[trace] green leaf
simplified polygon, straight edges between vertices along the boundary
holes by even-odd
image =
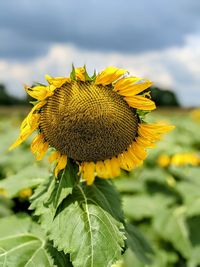
[[[123,179],[120,175],[120,178],[114,180],[114,183],[118,191],[120,191],[120,193],[136,193],[141,192],[145,190],[143,184],[139,181],[135,179],[133,178],[135,177],[123,177]]]
[[[61,177],[58,181],[57,179],[56,182],[54,185],[54,189],[51,195],[51,196],[46,204],[48,205],[52,203],[53,203],[53,208],[56,210],[63,200],[70,194],[71,194],[74,186],[77,181],[77,176],[78,170],[77,166],[72,163],[69,161],[64,171],[62,172]]]
[[[134,226],[130,224],[127,224],[126,227],[127,242],[128,246],[135,254],[138,258],[139,259],[146,264],[150,264],[152,261],[151,257],[153,256],[153,251],[146,239],[144,237],[138,229]]]
[[[40,216],[47,212],[48,212],[48,208],[44,205],[48,200],[50,198],[56,182],[54,177],[51,174],[45,181],[39,185],[30,199],[31,200],[31,204],[29,208],[31,210],[35,210],[35,214],[36,216]]]
[[[161,195],[157,195],[153,196],[145,194],[142,194],[138,195],[126,195],[122,198],[125,215],[130,219],[139,220],[141,220],[145,218],[150,218],[155,216],[159,214],[160,210],[163,210],[163,207],[167,207],[173,200],[173,199],[165,197]]]
[[[12,200],[8,199],[4,197],[0,196],[0,218],[5,217],[12,214],[13,213],[11,209],[13,205],[13,204]]]
[[[52,267],[54,266],[53,261],[51,257],[45,247],[45,236],[38,225],[36,223],[32,222],[30,217],[26,216],[10,216],[0,220],[0,266],[7,267],[26,267],[39,266]]]
[[[46,246],[47,249],[49,253],[53,259],[55,264],[57,265],[55,266],[62,267],[73,267],[71,261],[70,263],[69,254],[65,254],[63,251],[59,251],[55,248],[54,248],[52,243],[50,242],[48,242]]]
[[[48,176],[48,172],[43,168],[38,168],[31,166],[27,166],[27,167],[23,169],[16,174],[4,179],[0,181],[0,189],[2,189],[6,191],[6,195],[10,198],[16,197],[20,191],[27,188],[31,188],[35,187],[42,182]]]
[[[66,253],[70,253],[70,258],[74,267],[97,267],[108,266],[120,259],[123,247],[124,247],[124,228],[122,223],[123,217],[120,205],[120,200],[115,196],[118,196],[110,182],[105,180],[96,179],[95,183],[91,186],[87,186],[83,183],[76,185],[73,190],[72,194],[67,197],[58,208],[56,217],[54,219],[49,230],[49,236],[58,250],[62,250]]]
[[[177,208],[165,210],[165,209],[161,210],[158,216],[154,218],[153,226],[155,230],[163,239],[168,241],[172,243],[173,245],[184,257],[189,258],[191,253],[191,243],[190,239],[188,226],[186,220],[186,208],[183,206]]]
[[[69,161],[66,168],[62,173],[59,179],[56,179],[53,175],[49,177],[46,181],[37,188],[35,192],[31,198],[31,202],[30,209],[35,211],[35,215],[40,217],[40,222],[42,226],[47,232],[51,224],[56,213],[57,209],[62,202],[68,195],[72,193],[73,188],[77,181],[77,174],[78,170],[76,165],[74,165]]]
[[[176,265],[177,259],[178,258],[176,254],[170,251],[158,248],[156,248],[155,252],[155,256],[153,257],[153,261],[151,265],[147,265],[136,258],[136,257],[129,248],[123,256],[123,260],[124,264],[123,267],[173,267],[177,266],[180,267],[180,265]],[[194,267],[193,265],[192,267]]]

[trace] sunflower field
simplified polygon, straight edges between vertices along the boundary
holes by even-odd
[[[146,266],[161,267],[196,267],[200,266],[200,171],[200,128],[199,111],[175,110],[169,110],[165,109],[154,112],[149,119],[151,123],[153,121],[167,122],[176,126],[175,130],[165,136],[149,154],[144,164],[130,173],[124,171],[119,178],[113,180],[116,188],[120,193],[123,209],[131,237],[129,247],[118,262],[111,266],[120,267],[142,267]],[[29,138],[20,148],[8,153],[8,148],[16,137],[18,133],[18,126],[27,111],[23,109],[13,109],[8,110],[1,109],[0,135],[1,149],[0,167],[0,266],[16,267],[31,266],[72,266],[68,255],[62,251],[56,250],[39,224],[37,216],[30,208],[30,200],[33,196],[36,187],[48,180],[49,168],[46,158],[37,163],[29,150],[30,142]],[[58,233],[54,233],[58,239],[63,239]],[[43,197],[45,197],[45,188],[43,188]],[[37,207],[38,214],[42,207]],[[73,218],[68,222],[73,224]],[[62,221],[60,221],[60,227],[62,227]],[[48,220],[44,223],[48,224]]]

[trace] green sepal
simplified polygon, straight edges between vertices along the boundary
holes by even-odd
[[[83,67],[85,71],[84,75],[85,77],[85,81],[91,81],[92,80],[90,76],[88,74],[86,69],[86,65],[83,66]]]
[[[74,64],[72,64],[72,70],[70,74],[70,77],[72,80],[76,80],[76,76]]]
[[[34,82],[32,86],[30,87],[33,88],[37,86],[41,86],[45,87],[48,86],[44,84],[39,82]]]
[[[145,117],[152,111],[141,110],[137,109],[136,112],[136,113],[139,117],[141,122],[145,122]]]
[[[34,105],[34,106],[40,102],[42,101],[39,100],[35,100],[37,101],[29,101],[30,104]]]
[[[96,80],[97,74],[96,75],[96,70],[94,70],[94,72],[92,76],[91,77],[92,82],[93,81]]]

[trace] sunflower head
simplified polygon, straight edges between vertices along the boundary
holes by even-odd
[[[135,167],[141,165],[147,154],[146,149],[154,146],[154,142],[160,139],[160,136],[174,127],[172,126],[148,124],[144,122],[140,115],[144,112],[154,110],[156,106],[145,91],[152,83],[148,80],[141,78],[130,76],[126,70],[113,67],[108,67],[97,75],[90,77],[84,67],[73,68],[70,77],[59,77],[53,78],[47,75],[46,78],[48,85],[41,85],[33,87],[24,86],[28,94],[37,100],[31,111],[22,123],[19,137],[11,147],[11,149],[22,143],[25,139],[35,131],[38,131],[32,142],[31,147],[32,152],[36,155],[37,160],[42,159],[49,147],[55,148],[49,159],[50,162],[55,162],[55,175],[58,176],[59,172],[65,168],[68,158],[72,159],[79,167],[82,178],[86,180],[88,184],[92,184],[96,175],[101,178],[111,178],[120,175],[120,169],[131,170]]]

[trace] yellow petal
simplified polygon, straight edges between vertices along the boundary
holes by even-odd
[[[30,115],[30,113],[23,121],[20,128],[20,135],[14,143],[10,146],[9,150],[11,150],[15,148],[28,138],[36,129],[38,127],[38,123],[40,116],[39,114],[34,114]]]
[[[58,163],[55,169],[55,176],[58,177],[59,172],[65,168],[67,164],[67,156],[65,155],[61,155],[59,159]]]
[[[134,77],[126,77],[128,78],[124,78],[116,82],[115,86],[114,84],[114,89],[116,92],[117,90],[119,94],[123,96],[134,96],[138,94],[146,89],[152,85],[152,83],[151,81],[140,78]]]
[[[169,132],[175,128],[175,126],[173,125],[156,124],[155,124],[140,124],[140,128],[148,132],[154,133],[158,133],[161,134]]]
[[[98,177],[104,177],[105,171],[105,166],[103,161],[97,161],[96,164],[96,173]]]
[[[29,134],[27,135],[22,136],[24,137],[20,136],[19,136],[15,142],[9,147],[9,151],[10,151],[18,146],[28,138]]]
[[[53,95],[53,92],[51,91],[49,86],[41,86],[29,87],[25,86],[25,89],[28,94],[32,97],[38,100],[43,100],[47,98],[48,97]]]
[[[147,139],[151,142],[154,143],[155,141],[159,141],[161,137],[161,135],[154,131],[148,131],[143,128],[140,127],[140,124],[138,128],[138,133],[141,138]]]
[[[36,160],[38,160],[38,161],[42,159],[46,153],[48,149],[49,145],[48,142],[44,142],[46,143],[43,143],[38,146],[38,151],[36,153]]]
[[[164,134],[174,129],[174,126],[170,125],[152,124],[146,124],[142,123],[144,124],[139,124],[138,131],[139,136],[142,138],[147,139],[151,142],[159,141],[161,138],[162,134]]]
[[[94,183],[95,175],[95,163],[93,162],[84,162],[82,168],[83,166],[83,177],[86,181],[87,185],[92,185],[93,181]]]
[[[49,146],[48,142],[45,141],[44,136],[43,134],[38,134],[33,140],[31,144],[31,150],[34,155],[35,153],[36,159],[37,160],[41,160],[44,156],[46,152],[47,151]]]
[[[85,68],[83,67],[78,67],[80,68],[75,68],[75,72],[77,79],[81,81],[85,81]]]
[[[44,141],[44,135],[43,134],[39,134],[35,136],[31,144],[31,149],[33,153],[35,153],[38,145],[42,142]]]
[[[151,148],[155,147],[155,145],[152,141],[147,139],[140,136],[138,136],[137,138],[136,136],[136,141],[139,145],[144,147],[145,148]]]
[[[130,106],[137,109],[144,110],[150,110],[148,111],[156,109],[155,103],[151,100],[142,96],[127,96],[124,98],[129,105]]]
[[[112,177],[116,177],[120,175],[120,165],[119,160],[115,157],[113,157],[110,161],[111,171],[112,173]]]
[[[60,88],[63,84],[67,82],[68,83],[72,82],[70,81],[72,80],[68,77],[54,77],[54,78],[48,75],[45,75],[45,79],[47,80],[50,85],[53,85],[49,88],[51,88],[51,90],[55,90],[56,88]]]
[[[20,135],[13,145],[8,149],[11,150],[18,146],[19,145],[29,137],[33,132],[34,131],[38,128],[39,124],[40,114],[38,113],[34,113],[35,111],[39,109],[47,103],[48,102],[44,100],[34,105],[34,106],[30,112],[27,116],[22,122],[20,128]]]
[[[112,83],[118,79],[123,75],[128,72],[126,71],[128,70],[120,69],[119,69],[115,67],[111,66],[109,67],[108,67],[102,71],[102,72],[97,75],[95,83],[95,84],[99,85],[97,84],[107,85]]]
[[[118,91],[122,91],[127,89],[128,88],[132,87],[133,85],[134,84],[139,81],[142,80],[143,80],[143,78],[135,77],[131,76],[133,77],[126,77],[119,80],[115,83],[114,88],[113,90]]]
[[[106,159],[105,161],[104,159],[105,169],[104,177],[101,178],[106,178],[107,179],[113,177],[112,168],[111,164],[110,159]]]
[[[49,157],[48,159],[50,163],[52,163],[57,160],[58,160],[60,156],[60,152],[56,151],[54,151]]]
[[[128,148],[127,153],[132,160],[133,164],[133,168],[134,168],[141,165],[143,161],[136,156],[138,155],[136,155],[134,150],[132,149],[132,145]]]
[[[132,170],[134,168],[135,164],[133,160],[132,156],[129,152],[125,152],[123,153],[119,155],[118,154],[118,158],[120,165],[121,168],[128,171]]]
[[[133,142],[130,148],[130,150],[132,150],[135,156],[141,160],[143,160],[147,157],[147,153],[144,148],[144,147],[139,145],[137,142]]]

